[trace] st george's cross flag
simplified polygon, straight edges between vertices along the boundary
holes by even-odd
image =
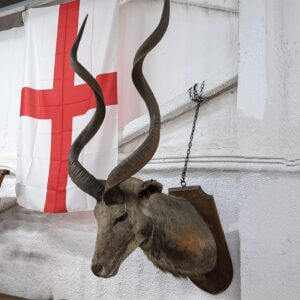
[[[73,71],[70,65],[70,51],[85,16],[89,15],[78,53],[78,59],[99,82],[103,91],[106,107],[106,115],[104,123],[94,138],[86,145],[80,157],[80,163],[96,177],[105,179],[112,168],[116,165],[117,157],[117,40],[118,0],[76,0],[64,4],[41,8],[30,9],[24,14],[25,38],[26,47],[24,84],[21,95],[20,122],[16,188],[18,203],[24,207],[49,213],[61,213],[71,211],[89,210],[94,208],[95,200],[75,186],[68,176],[68,156],[71,144],[91,118],[95,110],[96,104],[94,96],[90,88]]]

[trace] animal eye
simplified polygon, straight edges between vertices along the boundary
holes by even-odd
[[[116,218],[114,224],[116,224],[123,221],[128,217],[128,213],[126,212],[120,216]]]

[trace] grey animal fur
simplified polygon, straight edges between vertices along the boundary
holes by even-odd
[[[119,185],[125,200],[123,204],[107,206],[104,201],[98,202],[95,208],[95,216],[97,220],[98,230],[96,245],[92,262],[93,266],[102,266],[96,275],[102,277],[111,277],[117,273],[120,265],[137,247],[141,248],[150,261],[162,271],[169,272],[178,277],[186,277],[199,278],[213,269],[216,261],[216,245],[213,237],[208,227],[196,210],[188,201],[161,193],[161,184],[155,181],[143,181],[136,178],[130,178]],[[116,219],[126,212],[129,216],[124,220],[116,223]]]

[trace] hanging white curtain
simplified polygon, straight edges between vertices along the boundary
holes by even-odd
[[[19,115],[20,106],[21,88],[23,84],[24,66],[24,28],[20,27],[0,32],[0,64],[1,68],[0,75],[0,101],[1,105],[0,114],[0,168],[8,169],[14,174],[16,170],[17,158],[17,142]],[[0,190],[0,210],[4,208],[7,201],[7,197],[15,197],[15,177],[10,176],[6,176]]]

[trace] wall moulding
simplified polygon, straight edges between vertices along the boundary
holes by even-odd
[[[252,172],[269,172],[292,173],[300,173],[300,159],[296,160],[288,160],[281,158],[264,158],[250,157],[234,156],[230,157],[214,156],[192,156],[189,161],[189,172],[193,172],[201,170],[214,171],[229,171]],[[155,157],[143,169],[142,173],[149,173],[165,169],[172,170],[182,170],[184,163],[184,157]],[[128,156],[128,152],[119,154],[119,159],[121,160]]]
[[[8,5],[0,9],[0,17],[4,17],[13,14],[20,13],[28,9],[38,7],[44,6],[48,6],[60,4],[72,1],[73,0],[23,0],[25,1],[20,1],[14,4],[10,5]]]
[[[171,0],[171,3],[181,4],[184,5],[188,5],[202,8],[220,11],[228,13],[231,13],[238,14],[239,10],[238,8],[239,4],[238,5],[238,0],[231,0],[227,1],[221,0],[209,0],[211,1],[203,0]],[[123,5],[136,1],[138,0],[120,0],[120,4]]]

